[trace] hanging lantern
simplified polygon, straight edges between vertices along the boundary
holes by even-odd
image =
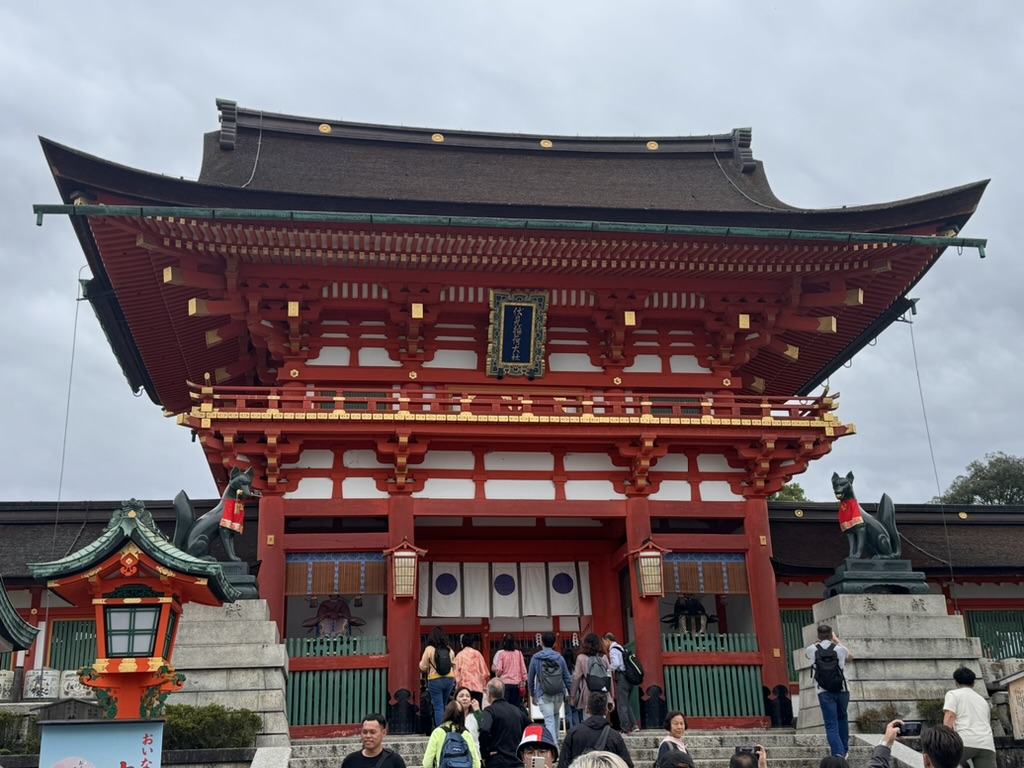
[[[662,597],[665,593],[664,585],[663,554],[666,550],[657,546],[649,538],[641,548],[631,553],[636,563],[638,592],[641,597]]]
[[[426,550],[418,548],[409,543],[407,539],[403,539],[402,543],[397,547],[384,551],[384,554],[390,556],[392,567],[392,597],[396,599],[401,598],[415,598],[417,594],[417,581],[419,558],[426,554]]]

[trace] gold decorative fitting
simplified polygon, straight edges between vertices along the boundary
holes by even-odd
[[[298,369],[291,369],[289,373],[290,377],[293,378],[297,378],[299,377],[299,373]]]
[[[431,136],[431,140],[436,143],[442,143],[446,140],[442,133],[435,133]]]
[[[329,134],[332,132],[332,128],[329,124],[324,123],[320,124],[318,129],[320,133],[325,134]]]
[[[728,378],[723,378],[722,383],[723,386],[728,387],[732,385],[732,383],[731,378],[726,377]]]
[[[654,151],[659,149],[659,145],[657,141],[652,141],[646,142],[646,148],[649,150]]]
[[[961,511],[958,515],[959,518],[964,520],[968,518],[968,513]]]
[[[409,374],[409,379],[414,380],[418,377],[418,373],[415,371],[410,371]]]
[[[539,142],[541,147],[546,149],[553,147],[553,142],[548,139],[544,139]]]
[[[137,515],[136,511],[132,510],[131,510],[127,513],[127,517],[131,518],[135,518]]]
[[[622,385],[622,378],[617,376],[613,378],[613,384],[617,386]]]
[[[798,518],[802,518],[803,517],[805,513],[802,509],[798,509],[794,511],[794,516]]]

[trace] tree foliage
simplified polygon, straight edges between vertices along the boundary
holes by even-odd
[[[965,474],[959,475],[942,495],[933,498],[933,503],[958,504],[1007,505],[1024,505],[1024,457],[1008,455],[1002,452],[987,453],[984,461],[976,460],[967,465]]]
[[[781,488],[778,492],[770,496],[768,500],[777,501],[809,501],[804,490],[799,483],[789,483]]]

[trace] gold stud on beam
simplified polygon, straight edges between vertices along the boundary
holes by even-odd
[[[797,361],[799,358],[799,347],[793,345],[787,344],[783,355],[787,358],[793,361]]]
[[[421,303],[412,303],[410,310],[411,318],[414,319],[423,319],[424,315],[424,305]]]
[[[755,377],[749,386],[750,390],[758,394],[762,394],[766,388],[766,380],[761,377]]]
[[[817,331],[823,333],[828,333],[833,334],[837,332],[836,317],[824,317],[818,318],[818,324]]]
[[[181,271],[179,268],[168,266],[163,269],[163,283],[166,285],[183,285],[184,281],[182,280]]]
[[[845,306],[862,306],[864,303],[864,293],[862,288],[855,288],[847,291],[844,303]]]
[[[203,317],[208,316],[208,310],[207,301],[203,299],[193,298],[189,300],[188,307],[188,315],[191,317]]]
[[[633,310],[625,310],[623,313],[623,322],[626,327],[636,327],[636,312]]]
[[[750,330],[750,315],[745,313],[738,314],[738,328],[741,330]]]
[[[300,303],[297,301],[288,301],[288,318],[298,318],[300,313]]]

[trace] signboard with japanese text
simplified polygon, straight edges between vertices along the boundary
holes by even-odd
[[[507,375],[532,379],[543,377],[545,370],[545,349],[548,296],[546,292],[532,293],[521,293],[490,291],[490,323],[486,375],[501,378]]]
[[[41,741],[38,768],[161,768],[163,720],[65,720],[40,723]]]

